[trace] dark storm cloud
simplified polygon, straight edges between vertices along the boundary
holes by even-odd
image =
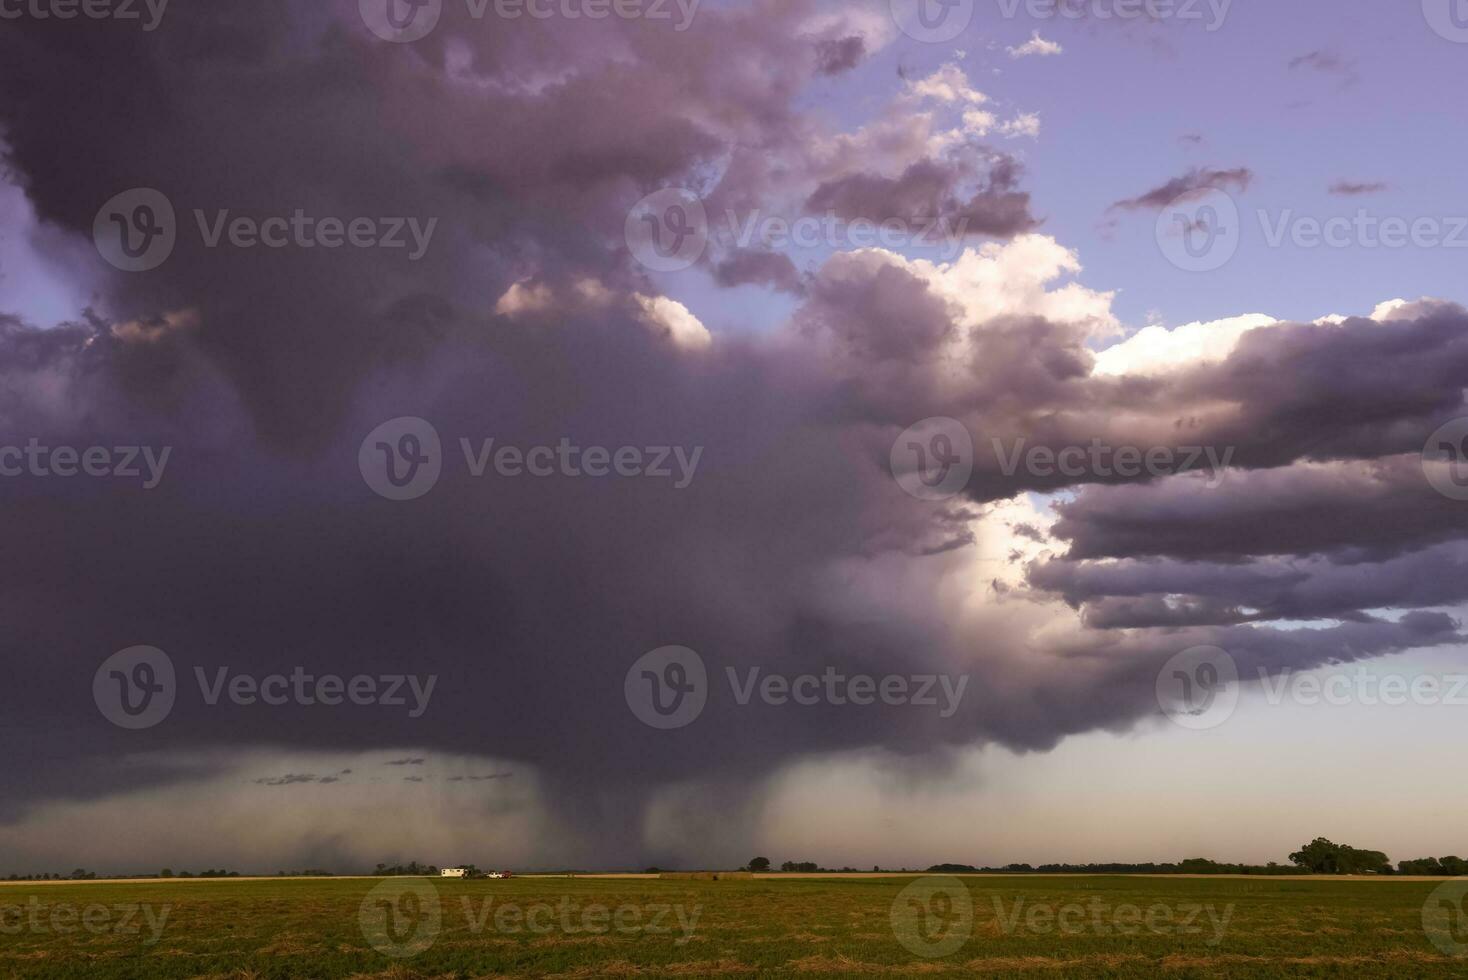
[[[823,40],[816,43],[817,71],[823,75],[837,75],[849,70],[859,64],[866,54],[865,40],[860,34],[835,40]]]
[[[1424,479],[1420,455],[1392,457],[1363,464],[1304,466],[1231,473],[1218,489],[1202,492],[1188,479],[1163,480],[1147,487],[1091,487],[1056,508],[1061,516],[1054,533],[1070,542],[1071,558],[1162,556],[1197,559],[1233,559],[1262,555],[1348,552],[1351,556],[1381,558],[1458,537],[1462,532],[1459,503],[1438,493]]]
[[[999,157],[974,189],[966,189],[966,184],[975,178],[974,168],[959,162],[924,160],[910,165],[897,178],[868,173],[851,174],[821,183],[806,201],[806,211],[815,214],[832,213],[846,220],[865,220],[877,223],[896,220],[920,230],[939,218],[950,235],[984,235],[1006,238],[1037,228],[1039,221],[1030,212],[1030,194],[1017,190],[1018,165],[1009,157]]]
[[[1450,606],[1468,599],[1468,550],[1460,539],[1381,561],[1364,561],[1322,556],[1258,557],[1226,563],[1159,558],[1127,558],[1114,561],[1047,561],[1033,569],[1027,579],[1034,587],[1058,591],[1072,606],[1084,603],[1087,625],[1104,629],[1189,625],[1218,625],[1279,619],[1302,620],[1359,616],[1362,609]]]
[[[714,279],[722,286],[730,287],[753,284],[761,284],[783,291],[797,294],[802,290],[800,274],[789,257],[781,253],[754,249],[734,249],[714,267]]]
[[[283,786],[307,783],[331,783],[337,781],[337,777],[319,777],[314,774],[287,774],[282,776],[261,778],[254,780],[254,784],[269,786]]]
[[[1230,169],[1195,168],[1135,197],[1116,201],[1108,210],[1160,210],[1180,200],[1188,200],[1211,190],[1246,190],[1256,175],[1247,166]]]
[[[1389,186],[1386,182],[1357,182],[1341,180],[1330,185],[1328,190],[1332,195],[1343,196],[1359,196],[1373,194],[1387,190]]]
[[[1293,71],[1303,69],[1341,77],[1343,85],[1349,85],[1359,80],[1355,61],[1346,58],[1337,52],[1329,50],[1315,50],[1290,59],[1289,68]]]
[[[644,806],[661,785],[703,779],[735,798],[791,758],[875,746],[924,760],[982,741],[1045,749],[1067,734],[1130,725],[1152,711],[1156,668],[1181,647],[1212,642],[1278,669],[1460,640],[1447,617],[1418,607],[1393,623],[1365,614],[1387,590],[1334,600],[1342,626],[1309,631],[1227,621],[1226,609],[1270,599],[1268,580],[1197,587],[1198,613],[1159,631],[1106,629],[1109,607],[1088,627],[1043,630],[1055,613],[1019,595],[960,616],[971,588],[1004,591],[969,574],[982,504],[1092,481],[1002,474],[983,438],[1235,445],[1253,491],[1189,492],[1183,481],[1081,489],[1056,530],[1075,562],[1099,556],[1229,561],[1286,551],[1388,563],[1460,536],[1403,459],[1460,401],[1468,354],[1463,310],[1432,306],[1401,320],[1257,329],[1228,358],[1161,377],[1097,378],[1090,327],[1019,312],[972,324],[923,275],[873,251],[836,257],[806,284],[793,330],[690,350],[646,323],[638,295],[655,293],[620,238],[629,205],[658,186],[715,181],[710,201],[760,204],[786,167],[806,175],[811,120],[791,106],[817,70],[798,28],[810,4],[769,2],[736,13],[708,9],[681,35],[647,22],[476,23],[448,4],[439,30],[415,45],[382,44],[361,26],[354,2],[182,5],[149,37],[36,21],[0,31],[0,113],[14,163],[40,218],[85,240],[99,205],[126,187],[159,187],[190,226],[192,209],[439,218],[434,243],[418,263],[387,251],[210,249],[188,234],[162,268],[104,280],[108,313],[45,329],[0,319],[0,409],[7,441],[172,447],[172,463],[156,490],[116,481],[21,477],[0,480],[0,516],[11,561],[0,565],[0,653],[13,683],[0,688],[7,820],[39,801],[107,798],[208,774],[204,766],[117,763],[195,747],[409,752],[473,754],[531,768],[567,829],[604,863],[645,864]],[[641,653],[673,642],[699,650],[711,670],[974,675],[963,709],[950,718],[887,705],[795,711],[718,697],[684,733],[644,727],[623,702],[624,673]],[[847,217],[967,220],[967,233],[1009,237],[1036,225],[1010,160],[981,167],[923,159],[891,179],[860,168],[798,196]],[[474,478],[459,449],[487,438],[515,445],[674,446],[703,451],[697,477],[683,490],[652,479]],[[421,718],[383,705],[206,703],[195,671],[275,674],[300,667],[318,675],[434,675],[440,684]],[[894,438],[918,418],[962,418],[981,450],[968,498],[933,508],[902,493],[886,469]],[[141,642],[166,650],[179,673],[180,698],[164,724],[137,732],[111,726],[92,704],[92,674],[109,653]],[[381,422],[404,414],[430,419],[443,440],[444,473],[426,497],[400,503],[375,496],[357,471],[360,443]],[[1055,589],[1072,602],[1148,596],[1037,570],[1031,590]],[[735,254],[715,275],[789,286],[784,264]],[[490,312],[513,283],[544,288],[557,304],[521,317]],[[1195,171],[1176,191],[1248,182],[1241,171]],[[1441,598],[1404,573],[1396,604],[1428,606]],[[1300,460],[1353,460],[1335,481],[1313,477]],[[1280,581],[1275,609],[1314,608]]]
[[[801,312],[805,329],[826,334],[859,356],[857,362],[876,372],[887,361],[898,361],[903,372],[931,357],[936,347],[955,330],[950,309],[944,301],[931,293],[926,283],[913,274],[882,261],[856,258],[832,262],[813,281],[809,289],[810,299]]]

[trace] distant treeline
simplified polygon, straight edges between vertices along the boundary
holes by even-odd
[[[155,875],[101,875],[103,879],[159,878],[215,878],[240,877],[240,872],[211,869],[195,874],[186,870],[176,873],[170,869],[165,868]],[[4,880],[15,881],[72,881],[97,880],[100,876],[95,872],[77,868],[70,875],[44,873],[18,874],[12,873]]]
[[[1293,866],[1282,865],[1272,862],[1265,866],[1221,863],[1206,859],[1197,858],[1175,863],[1136,863],[1044,864],[1037,866],[1024,863],[995,868],[956,864],[939,864],[926,870],[934,873],[1035,874],[1223,874],[1294,875],[1309,873]]]
[[[1468,862],[1456,856],[1399,861],[1395,870],[1384,852],[1336,844],[1324,838],[1317,838],[1289,856],[1289,866],[1270,861],[1267,865],[1230,864],[1203,858],[1193,858],[1174,863],[1043,864],[1037,867],[1026,864],[1011,864],[1000,868],[978,867],[962,864],[939,864],[926,869],[935,873],[1143,874],[1236,875],[1366,874],[1392,875],[1457,876],[1468,875]]]
[[[384,863],[379,863],[371,874],[375,876],[435,876],[440,874],[440,868],[431,864],[421,864],[415,861],[407,864],[388,865]],[[482,873],[476,864],[464,862],[443,865],[447,868],[463,868],[470,877],[479,877]]]
[[[1441,858],[1425,858],[1402,861],[1398,863],[1398,873],[1405,875],[1445,876],[1461,876],[1468,875],[1468,861],[1452,855]]]

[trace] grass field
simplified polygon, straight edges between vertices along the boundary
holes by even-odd
[[[518,878],[506,881],[415,879],[304,879],[0,885],[0,977],[496,977],[922,975],[1005,977],[1464,977],[1468,958],[1455,958],[1428,939],[1423,907],[1439,881],[1098,877],[916,877],[791,878],[717,882],[636,878]]]

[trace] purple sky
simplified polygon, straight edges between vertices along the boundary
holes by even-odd
[[[249,6],[180,0],[133,21],[20,17],[0,23],[0,521],[10,558],[0,573],[1,871],[209,866],[361,868],[401,860],[629,867],[743,862],[753,853],[832,864],[1217,859],[1267,861],[1320,834],[1405,857],[1462,851],[1460,805],[1443,786],[1468,696],[1462,677],[1466,481],[1442,454],[1468,452],[1468,328],[1461,88],[1468,38],[1449,4],[1065,1],[1073,17],[1024,0],[631,4],[643,16],[588,18],[598,0],[540,0],[535,18],[499,3],[269,0]]]

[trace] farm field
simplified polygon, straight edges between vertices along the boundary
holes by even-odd
[[[1463,977],[1468,959],[1452,957],[1452,931],[1435,946],[1424,929],[1422,909],[1441,881],[1244,878],[913,876],[783,878],[732,881],[527,877],[504,881],[397,878],[203,880],[0,885],[0,977],[192,978],[391,977],[875,976],[1096,977]],[[1461,922],[1443,919],[1465,945]]]

